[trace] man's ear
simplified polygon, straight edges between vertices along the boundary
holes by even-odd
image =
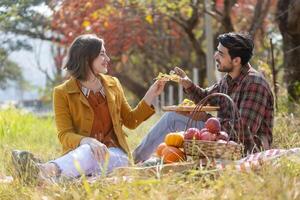
[[[233,60],[233,64],[236,65],[241,65],[241,58],[239,57],[235,57]]]

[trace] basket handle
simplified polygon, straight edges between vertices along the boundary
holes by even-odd
[[[199,101],[194,109],[191,114],[189,118],[186,126],[185,131],[189,128],[192,127],[192,123],[197,121],[193,120],[201,110],[202,110],[203,106],[207,104],[208,100],[214,97],[223,97],[228,100],[229,100],[230,104],[231,104],[232,110],[230,113],[231,120],[232,118],[233,120],[233,125],[231,121],[229,121],[229,124],[231,129],[229,135],[230,137],[233,133],[237,139],[238,143],[241,143],[240,138],[241,138],[239,134],[243,134],[241,135],[244,136],[244,131],[242,126],[240,114],[236,105],[233,101],[229,95],[222,93],[215,93],[208,95],[200,101]],[[238,135],[234,129],[234,123],[236,117],[237,123],[238,129]],[[243,137],[242,137],[243,139],[245,138]],[[243,140],[242,144],[244,142]]]

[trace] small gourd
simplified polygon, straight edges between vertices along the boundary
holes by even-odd
[[[164,143],[159,144],[157,148],[156,149],[156,153],[158,157],[162,157],[162,152],[165,147],[167,147],[166,143],[162,142]]]
[[[172,132],[168,134],[167,134],[165,138],[165,143],[169,146],[173,146],[179,148],[183,147],[184,137],[182,133],[180,132]]]
[[[162,157],[165,163],[171,163],[175,162],[184,161],[185,159],[185,155],[183,151],[182,151],[178,148],[170,146],[168,146],[164,148],[162,152]]]

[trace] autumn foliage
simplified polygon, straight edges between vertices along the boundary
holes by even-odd
[[[112,55],[119,55],[123,52],[128,50],[131,47],[137,45],[143,45],[147,37],[147,33],[144,27],[146,25],[144,19],[133,13],[129,7],[120,1],[115,1],[112,3],[108,0],[81,0],[75,1],[71,0],[67,0],[62,2],[62,3],[58,10],[54,14],[52,24],[52,28],[56,31],[61,34],[61,44],[66,45],[70,44],[78,35],[85,33],[93,33],[105,39],[106,47]]]

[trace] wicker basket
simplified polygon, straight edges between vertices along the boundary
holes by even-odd
[[[215,159],[234,160],[242,158],[243,146],[239,140],[242,133],[243,135],[243,130],[236,131],[233,127],[233,123],[230,123],[231,127],[231,132],[230,130],[229,135],[232,139],[232,136],[237,139],[238,143],[229,142],[225,143],[221,143],[216,141],[192,140],[184,140],[184,151],[187,156],[191,156],[194,159],[204,159],[202,158],[211,159]],[[216,97],[223,97],[228,100],[231,104],[232,110],[231,115],[231,119],[237,118],[238,123],[240,128],[240,118],[239,113],[235,104],[229,96],[225,94],[221,93],[215,93],[210,95],[209,95],[198,103],[191,115],[186,126],[185,131],[189,128],[193,127],[193,122],[197,123],[193,119],[197,118],[197,115],[201,109],[207,102],[209,98]]]
[[[211,158],[221,159],[232,160],[240,159],[242,155],[242,145],[238,144],[232,144],[231,142],[223,143],[219,143],[215,141],[190,140],[185,140],[184,143],[184,150],[186,155],[190,156],[194,159],[199,159],[206,158],[210,159]]]

